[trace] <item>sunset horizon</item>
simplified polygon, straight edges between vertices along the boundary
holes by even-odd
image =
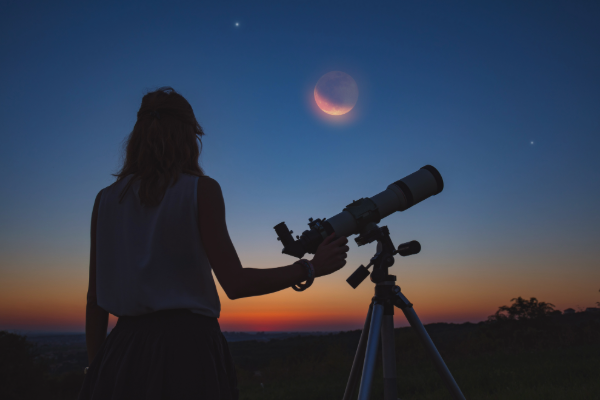
[[[428,2],[314,0],[199,2],[188,1],[52,2],[35,0],[2,3],[0,17],[3,90],[0,111],[0,391],[1,400],[177,399],[282,400],[382,399],[529,400],[596,399],[600,386],[600,230],[600,2],[567,0]]]

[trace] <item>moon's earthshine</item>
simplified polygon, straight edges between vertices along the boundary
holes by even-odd
[[[316,103],[321,110],[326,113],[332,115],[342,115],[348,113],[356,105],[358,98],[358,88],[356,83],[350,75],[340,71],[332,71],[320,77],[314,89],[314,96]]]

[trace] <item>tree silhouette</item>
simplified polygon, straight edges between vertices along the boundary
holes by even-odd
[[[9,333],[5,331],[0,331],[0,398],[8,400],[16,400],[37,399],[41,398],[44,383],[43,379],[44,369],[40,364],[36,362],[32,353],[33,345],[27,342],[25,337],[20,335]]]
[[[546,316],[552,313],[555,307],[552,303],[540,302],[534,297],[527,300],[520,297],[511,299],[513,303],[511,306],[501,306],[496,313],[488,318],[488,320],[501,322],[502,321],[527,320],[531,320]]]

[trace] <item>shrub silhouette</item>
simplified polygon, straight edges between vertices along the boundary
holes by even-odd
[[[480,337],[487,339],[481,342],[489,345],[488,350],[507,352],[526,350],[558,348],[589,343],[597,343],[600,336],[600,320],[597,316],[581,313],[570,315],[561,315],[560,311],[554,310],[554,304],[538,301],[534,296],[528,300],[519,297],[511,300],[513,302],[511,306],[501,306],[494,315],[490,315],[479,331]]]
[[[21,400],[30,399],[39,399],[42,393],[42,389],[44,382],[44,367],[38,362],[36,362],[33,352],[34,345],[26,341],[26,337],[4,331],[0,331],[0,398],[8,400],[17,399]]]
[[[547,316],[553,313],[555,307],[552,303],[540,302],[534,297],[527,300],[520,297],[511,299],[513,303],[511,306],[501,306],[496,313],[487,319],[491,321],[520,320],[531,320]]]
[[[63,400],[71,400],[76,398],[82,384],[84,376],[82,370],[73,371],[60,374],[51,374],[47,363],[37,357],[35,345],[27,341],[27,337],[0,330],[0,400],[38,400],[42,399]]]

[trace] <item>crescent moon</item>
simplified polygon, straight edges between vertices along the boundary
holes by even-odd
[[[340,71],[332,71],[322,76],[315,86],[314,91],[315,102],[322,111],[330,115],[338,116],[348,113],[355,106],[358,99],[358,88],[356,83],[350,75]]]

